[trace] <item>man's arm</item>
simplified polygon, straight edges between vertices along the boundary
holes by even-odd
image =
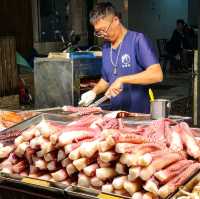
[[[97,84],[97,85],[91,90],[97,94],[95,95],[98,95],[104,92],[108,89],[109,85],[108,82],[106,82],[102,77]]]
[[[162,70],[160,64],[155,64],[150,66],[144,71],[136,74],[125,76],[123,76],[119,78],[122,84],[140,84],[144,85],[151,84],[155,83],[160,82],[163,80],[163,75]]]
[[[115,96],[119,94],[123,89],[123,84],[137,84],[144,85],[151,84],[155,83],[160,82],[163,80],[163,75],[162,70],[160,64],[154,64],[150,66],[144,71],[136,74],[135,74],[119,77],[119,78],[115,80],[115,81],[109,88],[106,93],[106,95],[111,96]]]

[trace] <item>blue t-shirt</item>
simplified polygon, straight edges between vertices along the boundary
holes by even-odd
[[[116,49],[112,49],[112,59],[115,65],[118,54],[117,70],[117,74],[114,74],[114,67],[111,61],[111,44],[108,42],[105,43],[103,47],[103,59],[102,74],[102,78],[111,85],[118,77],[139,73],[143,71],[151,65],[159,63],[158,59],[152,44],[149,39],[144,36],[144,34],[132,31],[128,31],[124,38],[124,39],[121,45],[121,50],[120,46]],[[111,110],[123,110],[133,112],[146,113],[150,113],[150,106],[148,94],[148,87],[143,85],[123,84],[123,90],[118,96],[111,98],[111,104],[109,108]]]

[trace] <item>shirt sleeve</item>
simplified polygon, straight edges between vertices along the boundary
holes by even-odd
[[[159,63],[157,55],[154,47],[152,43],[148,38],[143,35],[145,34],[140,33],[138,36],[136,43],[136,54],[137,60],[139,64],[143,68],[145,69],[149,67],[150,65],[157,64]]]

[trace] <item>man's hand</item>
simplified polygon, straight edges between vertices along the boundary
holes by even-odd
[[[121,79],[122,78],[119,78],[115,80],[108,89],[106,93],[105,94],[106,96],[111,97],[111,96],[114,97],[120,94],[120,93],[123,89],[123,85]]]
[[[91,91],[88,91],[85,93],[81,95],[81,100],[79,101],[79,105],[84,106],[88,106],[94,101],[96,97],[96,93],[94,91],[90,90]]]

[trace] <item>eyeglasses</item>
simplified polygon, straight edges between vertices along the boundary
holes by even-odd
[[[94,31],[94,36],[98,37],[102,37],[101,38],[105,36],[107,33],[109,29],[113,22],[113,18],[106,30]]]

